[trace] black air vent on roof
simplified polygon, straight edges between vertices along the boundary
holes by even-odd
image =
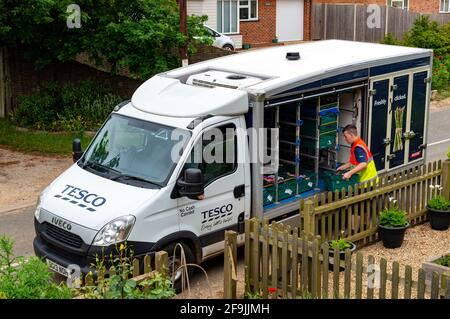
[[[300,59],[300,55],[299,52],[288,52],[286,55],[286,59],[289,60],[298,60]]]
[[[241,80],[246,78],[246,76],[240,75],[230,75],[226,77],[227,79],[234,80]]]

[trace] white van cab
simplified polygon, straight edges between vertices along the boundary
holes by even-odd
[[[36,255],[46,258],[53,269],[67,276],[76,264],[84,274],[91,270],[96,256],[115,251],[117,243],[126,241],[138,258],[161,249],[171,253],[176,242],[183,245],[188,263],[198,263],[223,251],[224,230],[234,230],[239,233],[237,242],[244,243],[244,221],[252,217],[265,218],[295,225],[298,221],[298,200],[330,190],[324,179],[325,174],[349,159],[349,149],[342,137],[342,126],[355,124],[371,149],[379,174],[423,163],[426,157],[426,142],[432,56],[431,50],[376,44],[330,40],[251,51],[207,61],[154,76],[139,87],[130,100],[117,105],[85,151],[81,151],[79,141],[74,141],[74,164],[43,191],[36,206],[34,248]],[[404,110],[404,124],[396,129],[391,115],[398,106]],[[401,148],[395,148],[391,142],[399,128],[404,132]],[[270,138],[258,133],[264,128],[271,128]],[[326,134],[322,134],[323,120],[328,120]],[[170,262],[179,263],[177,257]]]

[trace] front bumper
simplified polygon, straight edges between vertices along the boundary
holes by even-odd
[[[104,247],[100,246],[89,245],[83,242],[81,247],[75,249],[53,238],[47,234],[45,225],[40,223],[35,219],[35,226],[36,236],[33,242],[33,246],[36,256],[50,260],[65,268],[80,269],[81,274],[85,275],[90,272],[96,275],[96,269],[95,267],[97,258],[104,261],[104,265],[108,268],[112,265],[109,261],[109,255],[116,255],[118,251],[118,245],[113,245]],[[145,255],[153,254],[154,243],[136,242],[131,241],[127,243],[127,248],[133,252],[133,257],[141,261]]]

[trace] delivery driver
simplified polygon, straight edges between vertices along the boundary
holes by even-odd
[[[351,169],[343,175],[343,179],[349,180],[353,174],[359,174],[359,183],[370,182],[374,181],[378,183],[378,176],[375,164],[371,153],[365,142],[359,137],[356,126],[352,124],[345,126],[343,132],[344,138],[347,143],[351,145],[351,151],[350,158],[349,162],[341,166],[337,170],[339,171]]]

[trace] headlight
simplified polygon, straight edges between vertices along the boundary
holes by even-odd
[[[134,216],[129,215],[127,216],[123,216],[116,219],[107,224],[99,231],[94,240],[93,245],[100,246],[107,246],[121,242],[126,240],[136,220]]]
[[[39,221],[40,216],[41,204],[41,196],[43,195],[39,195],[38,198],[36,207],[35,212],[34,214],[36,219]]]

